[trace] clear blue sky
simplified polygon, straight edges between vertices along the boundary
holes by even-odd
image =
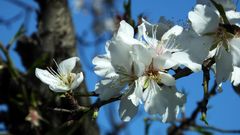
[[[208,115],[207,119],[210,125],[226,129],[240,129],[240,97],[234,93],[229,82],[223,83],[223,92],[219,94],[209,101],[209,106],[211,107],[208,111]],[[187,14],[193,7],[196,1],[192,0],[187,1],[179,0],[153,0],[149,1],[145,0],[132,0],[132,15],[135,20],[139,14],[142,13],[147,16],[150,22],[155,23],[157,22],[160,16],[164,16],[167,18],[177,22],[185,22],[187,19]],[[188,95],[187,98],[186,109],[186,113],[188,117],[196,106],[197,101],[201,100],[202,96],[202,73],[196,73],[188,77],[177,80],[177,86],[179,90],[184,89]],[[76,28],[76,32],[80,34],[84,31],[90,29],[92,20],[91,16],[89,14],[81,13],[74,13],[73,18]],[[129,133],[133,134],[144,135],[144,125],[143,118],[149,116],[141,109],[138,116],[134,118],[132,122],[129,123],[130,126],[126,129]],[[22,23],[23,19],[8,27],[0,25],[0,41],[6,44],[13,36]],[[19,8],[8,3],[4,0],[0,0],[0,7],[1,11],[0,16],[2,18],[9,18],[17,13],[22,12]],[[109,105],[101,108],[100,113],[98,120],[100,127],[102,135],[103,134],[110,130],[109,121],[106,116]],[[94,56],[93,47],[80,47],[79,52],[81,59],[87,59],[83,62],[91,63],[91,60]],[[86,69],[86,63],[83,63],[89,90],[93,90],[94,88],[95,82],[97,82],[97,78],[93,72]],[[150,134],[165,134],[166,128],[169,124],[162,124],[159,122],[154,122],[150,130]],[[36,19],[36,15],[32,14],[31,17],[31,22],[28,28],[28,35],[36,29],[36,23],[32,20]],[[14,60],[17,67],[23,71],[24,70],[17,55],[12,50],[11,56]],[[119,11],[123,11],[122,4],[122,0],[118,0],[119,6]],[[104,45],[103,43],[98,53],[100,54],[104,53]],[[115,112],[117,112],[118,106],[118,101],[115,106],[111,106]],[[93,35],[90,34],[85,38],[91,40]],[[118,112],[113,116],[119,121]],[[32,4],[37,7],[31,0],[25,0]],[[188,134],[192,134],[190,131]]]

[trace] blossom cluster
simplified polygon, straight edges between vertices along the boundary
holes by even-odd
[[[236,8],[230,0],[225,1],[211,2],[203,0],[198,0],[194,10],[189,12],[188,17],[192,28],[186,29],[178,25],[171,27],[164,23],[152,24],[143,19],[141,24],[138,27],[138,33],[134,33],[134,28],[124,20],[121,21],[118,30],[114,35],[112,39],[107,42],[105,47],[106,53],[95,57],[92,62],[95,66],[94,72],[103,78],[95,87],[95,91],[99,96],[100,100],[104,101],[113,98],[120,97],[119,114],[123,121],[129,121],[137,114],[139,106],[143,103],[145,112],[161,116],[162,122],[170,122],[175,120],[179,112],[183,111],[186,100],[185,94],[177,90],[175,78],[168,71],[184,66],[195,72],[201,71],[202,65],[205,60],[210,58],[214,59],[215,63],[212,68],[215,73],[216,82],[220,87],[223,81],[230,79],[234,86],[239,85],[240,81],[240,44],[239,30],[240,12],[236,12]],[[48,70],[36,69],[36,76],[43,82],[49,85],[50,89],[56,92],[66,92],[77,88],[83,80],[83,73],[76,74],[71,72],[79,58],[74,57],[63,61],[59,64],[57,73],[51,67]],[[224,8],[223,12],[218,10],[216,5],[221,4]]]

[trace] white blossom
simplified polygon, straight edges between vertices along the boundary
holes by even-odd
[[[209,7],[205,5],[201,5],[199,4],[195,6],[194,11],[189,12],[189,19],[195,32],[202,36],[208,36],[209,38],[210,39],[204,41],[204,40],[201,42],[207,42],[205,43],[211,45],[209,57],[214,57],[216,62],[216,82],[219,84],[227,80],[233,70],[233,66],[240,67],[240,45],[239,47],[240,40],[239,35],[238,33],[234,31],[230,31],[227,27],[227,25],[231,27],[234,25],[227,24],[223,24],[220,17],[216,12],[216,11]],[[233,21],[229,18],[228,18],[231,23]]]
[[[139,103],[143,102],[147,112],[151,114],[159,114],[163,117],[163,122],[174,121],[180,109],[185,104],[185,96],[182,94],[176,91],[175,84],[175,80],[166,70],[176,65],[176,62],[168,59],[171,55],[171,52],[163,48],[166,43],[157,44],[157,39],[147,38],[144,34],[137,39],[134,38],[134,31],[132,27],[124,21],[121,21],[119,29],[117,33],[107,44],[106,54],[94,58],[93,63],[96,65],[95,70],[96,73],[104,78],[101,82],[96,84],[96,92],[100,95],[100,99],[105,100],[123,93],[120,104],[119,113],[122,120],[127,121],[131,120],[137,112]],[[143,34],[144,27],[139,27],[139,32]],[[140,37],[145,36],[145,41]],[[170,43],[167,45],[171,46]]]
[[[177,67],[181,65],[183,65],[191,69],[192,71],[197,72],[201,70],[201,65],[203,61],[204,61],[208,54],[209,46],[205,42],[201,42],[204,40],[209,37],[203,37],[199,36],[195,33],[184,30],[182,26],[176,25],[169,29],[166,29],[160,27],[164,25],[156,24],[158,25],[151,24],[143,20],[143,24],[139,26],[139,37],[142,37],[142,40],[146,42],[146,44],[150,46],[158,51],[168,52],[170,55],[169,55],[166,63],[172,62],[170,63],[172,63],[170,67],[174,67],[173,66]],[[199,55],[199,52],[201,52],[201,55]],[[155,34],[150,34],[150,33],[154,33]]]
[[[56,63],[58,69],[56,70],[58,71],[54,71],[51,67],[46,70],[36,68],[35,73],[36,77],[38,77],[43,83],[47,84],[52,91],[57,92],[66,92],[70,90],[76,89],[80,84],[83,80],[83,74],[82,72],[75,74],[77,73],[72,73],[72,71],[76,64],[76,62],[80,60],[78,57],[72,57],[61,62],[59,65]]]

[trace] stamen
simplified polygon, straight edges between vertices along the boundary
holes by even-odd
[[[62,69],[57,63],[55,59],[53,59],[54,62],[58,69],[57,70],[58,74],[60,74],[60,76],[63,70]]]

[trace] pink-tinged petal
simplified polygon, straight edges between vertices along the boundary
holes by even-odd
[[[188,15],[188,17],[191,22],[193,28],[195,32],[199,34],[199,35],[203,35],[209,33],[215,32],[217,29],[220,21],[218,16],[213,9],[205,5],[201,5],[199,4],[195,6],[194,11],[190,11]]]

